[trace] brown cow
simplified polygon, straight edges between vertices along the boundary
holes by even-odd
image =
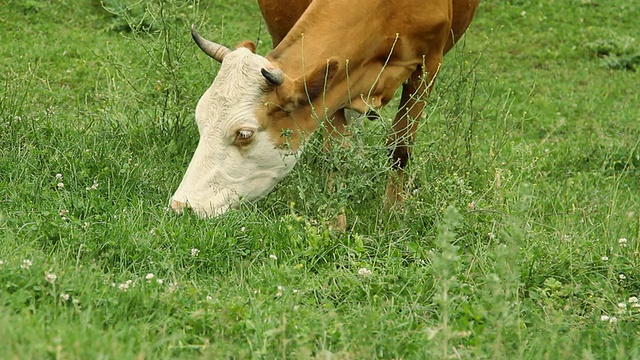
[[[344,109],[349,108],[364,114],[382,106],[391,100],[397,87],[403,86],[401,101],[388,142],[397,174],[391,176],[387,189],[388,204],[401,200],[403,169],[408,160],[426,96],[439,70],[443,56],[463,34],[474,16],[480,0],[320,0],[278,1],[258,0],[275,48],[265,57],[254,54],[255,46],[251,43],[232,51],[223,46],[204,39],[193,30],[193,38],[203,51],[223,64],[212,85],[202,97],[196,109],[196,118],[200,132],[200,142],[182,182],[172,199],[172,207],[178,211],[188,206],[203,216],[216,216],[237,205],[243,200],[251,201],[264,195],[291,170],[305,141],[319,126],[321,121],[327,121],[330,133],[343,133],[346,123]]]

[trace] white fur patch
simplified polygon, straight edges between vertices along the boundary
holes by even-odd
[[[199,143],[182,181],[171,200],[185,204],[203,217],[217,216],[239,205],[241,200],[252,201],[265,195],[287,174],[291,171],[297,160],[297,156],[289,151],[276,148],[267,132],[260,129],[256,114],[256,110],[264,93],[265,79],[259,70],[270,65],[265,58],[255,54],[244,48],[240,48],[226,55],[215,81],[199,100],[196,110],[196,119],[200,135]],[[250,144],[240,149],[234,142],[237,131],[244,128],[255,129],[254,139]]]

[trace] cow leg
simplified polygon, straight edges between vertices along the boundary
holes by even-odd
[[[430,56],[425,58],[425,62],[422,66],[418,66],[404,85],[399,108],[393,123],[393,131],[387,141],[387,145],[391,152],[393,172],[388,180],[386,191],[386,207],[390,208],[402,200],[402,195],[404,183],[404,169],[408,162],[410,157],[421,115],[425,105],[425,99],[431,90],[431,86],[437,75],[442,59],[442,52],[440,51],[437,56]]]
[[[347,122],[345,113],[345,109],[340,109],[331,116],[331,121],[327,122],[324,135],[324,151],[329,152],[337,145],[344,147],[348,145],[346,141],[349,135],[349,134],[346,128]],[[330,221],[329,226],[330,230],[346,231],[347,221],[344,207],[341,207],[336,216]],[[331,168],[328,179],[328,189],[332,192],[336,193],[336,185],[334,181],[334,173],[340,170],[332,169]]]

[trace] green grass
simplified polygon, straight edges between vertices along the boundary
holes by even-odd
[[[254,1],[169,2],[83,1],[0,1],[0,357],[12,359],[249,358],[382,358],[617,359],[640,358],[640,310],[632,298],[640,295],[640,75],[638,70],[640,5],[626,1],[484,1],[463,43],[449,54],[429,104],[409,173],[409,195],[402,209],[389,213],[381,209],[388,165],[383,144],[395,106],[386,107],[381,121],[354,120],[351,148],[338,148],[330,156],[322,152],[322,139],[315,136],[294,172],[263,200],[210,221],[166,211],[166,207],[187,166],[198,140],[193,114],[197,101],[219,68],[190,42],[189,25],[196,22],[203,34],[231,46],[245,39],[259,40],[259,52],[265,53],[271,44]],[[344,233],[329,231],[330,221],[341,206],[346,208],[350,228]],[[328,191],[327,174],[337,167],[335,191]]]

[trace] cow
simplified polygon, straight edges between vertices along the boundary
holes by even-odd
[[[344,134],[347,122],[344,109],[351,109],[363,114],[373,114],[392,99],[397,88],[403,86],[400,102],[387,143],[393,169],[386,188],[386,203],[392,206],[402,199],[403,176],[426,97],[431,90],[444,56],[464,33],[474,16],[480,0],[259,0],[259,5],[273,42],[273,50],[263,57],[255,53],[256,45],[247,40],[233,50],[204,38],[192,27],[192,37],[203,52],[221,63],[219,72],[196,106],[195,116],[200,136],[194,155],[179,186],[169,202],[177,213],[189,208],[202,217],[213,217],[237,207],[244,201],[253,201],[267,194],[294,166],[306,140],[321,126],[327,130],[328,136]]]

